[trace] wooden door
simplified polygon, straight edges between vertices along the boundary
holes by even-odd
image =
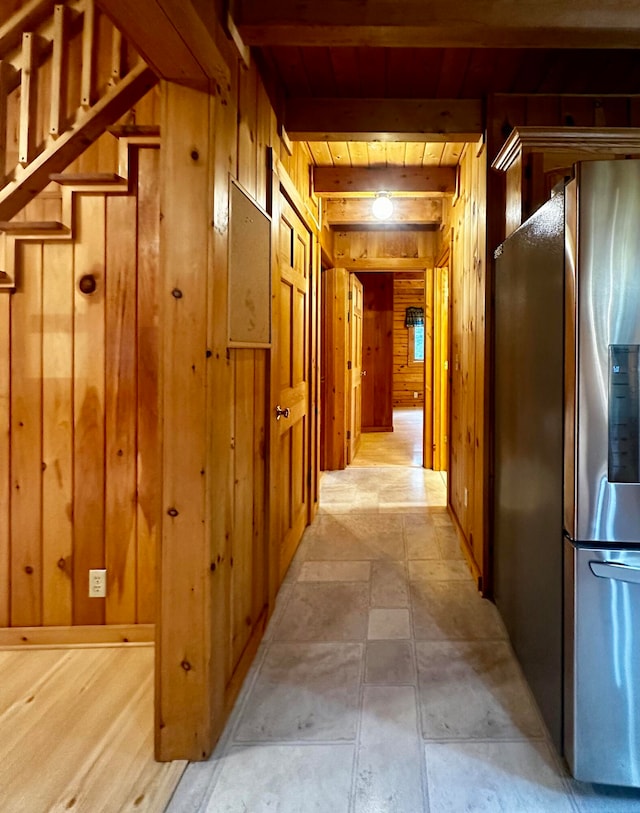
[[[282,581],[309,519],[309,506],[311,474],[309,417],[310,381],[310,332],[311,274],[312,262],[310,233],[285,197],[281,193],[277,228],[276,267],[274,283],[274,310],[273,391],[275,399],[271,419],[275,422],[273,474],[271,509],[274,515],[278,566],[278,581]]]
[[[362,416],[362,380],[363,376],[362,357],[363,285],[353,272],[350,276],[349,307],[350,346],[349,392],[350,396],[349,417],[349,429],[347,445],[347,462],[351,463],[357,453],[361,438]]]
[[[433,433],[434,453],[433,466],[434,470],[447,470],[448,452],[448,405],[449,389],[448,385],[449,367],[448,355],[449,349],[449,321],[448,317],[449,299],[449,280],[448,267],[444,266],[435,269],[434,289],[434,354],[433,375],[434,381],[433,392],[434,422]]]
[[[392,383],[393,379],[393,273],[381,272],[370,272],[359,275],[364,284],[363,305],[363,355],[362,359],[363,371],[367,374],[362,377],[362,431],[393,431]]]

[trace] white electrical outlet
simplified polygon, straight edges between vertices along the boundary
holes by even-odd
[[[414,391],[413,395],[414,399],[417,399],[419,397],[419,393],[415,391]]]
[[[91,569],[89,572],[89,598],[105,598],[107,590],[107,573],[106,569]]]

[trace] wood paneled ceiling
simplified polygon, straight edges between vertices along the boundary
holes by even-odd
[[[629,49],[533,49],[457,48],[310,47],[262,47],[261,52],[267,65],[271,66],[287,97],[338,98],[404,98],[463,99],[478,98],[493,93],[552,94],[634,94],[640,87],[640,52]]]
[[[452,142],[436,143],[426,142],[352,142],[308,142],[308,146],[316,166],[353,167],[435,167],[454,166],[458,163],[464,144]]]

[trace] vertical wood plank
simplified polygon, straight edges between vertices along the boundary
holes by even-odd
[[[18,269],[21,280],[19,288],[13,296],[11,327],[12,368],[11,373],[11,461],[12,471],[11,496],[11,626],[36,626],[42,623],[42,391],[42,247],[40,243],[20,244],[18,251]]]
[[[433,448],[434,440],[434,399],[433,376],[434,354],[434,271],[433,267],[428,267],[423,274],[424,294],[424,361],[422,373],[423,377],[424,397],[423,430],[423,467],[428,468],[434,468]]]
[[[82,36],[82,62],[81,73],[80,102],[82,107],[87,108],[91,106],[92,98],[95,52],[94,44],[95,36],[95,11],[94,0],[87,0],[84,13]]]
[[[113,27],[112,32],[111,55],[111,73],[109,81],[110,86],[116,86],[122,77],[122,50],[123,40],[121,32],[117,28]]]
[[[104,488],[105,426],[104,409],[105,387],[104,351],[105,333],[104,315],[105,305],[105,201],[104,195],[79,195],[76,200],[76,239],[74,247],[75,282],[74,355],[74,417],[75,431],[74,454],[74,624],[103,624],[105,619],[105,599],[88,597],[88,570],[104,567]],[[96,282],[96,291],[90,294],[82,293],[79,288],[80,279],[86,275],[93,276]]]
[[[73,248],[70,243],[45,243],[43,249],[44,268],[43,289],[43,455],[43,514],[46,520],[43,524],[43,623],[49,625],[72,625],[73,507],[73,325],[74,295]]]
[[[209,125],[211,96],[181,86],[165,83],[162,127],[167,136],[161,152],[162,167],[161,282],[162,310],[162,387],[164,427],[163,462],[163,517],[159,595],[160,625],[157,650],[156,755],[161,761],[176,758],[204,759],[212,748],[211,687],[211,584],[212,558],[206,518],[207,450],[206,340],[207,336],[209,210],[211,206]],[[181,121],[180,129],[173,126],[175,121]]]
[[[258,350],[255,354],[253,428],[253,456],[254,460],[253,501],[252,600],[252,618],[255,623],[266,606],[267,598],[266,525],[266,461],[267,371],[267,351]]]
[[[10,450],[11,392],[10,388],[11,370],[11,296],[0,294],[0,626],[9,626],[10,620]]]
[[[57,4],[54,8],[53,47],[51,74],[50,113],[49,133],[54,136],[58,136],[64,129],[66,91],[66,70],[67,44],[65,40],[66,36],[66,7],[62,4]]]
[[[160,539],[159,535],[161,504],[161,448],[158,369],[159,359],[159,240],[160,218],[159,183],[160,150],[146,149],[139,151],[138,168],[138,330],[137,334],[138,406],[138,460],[137,479],[138,483],[137,552],[137,623],[150,623],[155,621],[156,569],[157,551]]]
[[[211,610],[212,618],[211,639],[215,648],[215,661],[210,678],[212,737],[219,736],[225,719],[225,703],[230,702],[227,693],[227,667],[231,643],[230,586],[231,542],[233,538],[231,481],[233,474],[232,444],[233,426],[233,363],[227,350],[229,173],[237,176],[238,135],[237,114],[237,94],[230,93],[226,104],[220,100],[210,107],[210,131],[213,139],[214,159],[210,168],[210,181],[213,192],[213,229],[210,233],[211,284],[209,288],[207,345],[210,350],[207,375],[207,446],[209,457],[210,479],[207,485],[207,515],[211,536]],[[237,88],[238,61],[231,63],[231,88]]]
[[[9,77],[13,71],[12,67],[8,62],[0,60],[0,185],[4,185],[7,169],[6,165],[7,161],[7,124],[9,107],[8,90]]]
[[[326,302],[324,327],[326,341],[324,345],[326,352],[324,364],[326,401],[323,406],[325,432],[324,437],[325,470],[337,470],[344,469],[346,464],[347,396],[346,390],[347,344],[348,327],[346,323],[348,306],[347,297],[348,276],[346,270],[331,268],[324,272]]]
[[[136,222],[137,200],[132,196],[109,196],[106,201],[106,248],[105,359],[106,383],[105,402],[106,437],[105,458],[105,565],[107,569],[108,587],[106,606],[106,622],[110,624],[134,623],[136,619],[136,522],[137,382],[136,314],[137,310],[136,247],[137,237]]]
[[[36,140],[37,92],[36,55],[36,43],[33,33],[28,32],[23,34],[22,41],[22,50],[23,64],[21,72],[19,139],[19,161],[22,165],[26,165],[32,159]]]
[[[257,164],[256,160],[257,124],[257,70],[253,64],[249,70],[242,68],[239,71],[238,98],[238,180],[255,199],[257,192]]]
[[[252,630],[253,568],[254,447],[254,395],[255,351],[241,349],[233,352],[235,373],[234,407],[235,417],[234,440],[234,511],[231,580],[232,618],[231,675],[245,647]]]
[[[257,103],[257,138],[256,161],[256,199],[261,206],[266,209],[267,203],[268,170],[267,165],[267,149],[270,142],[271,118],[272,113],[269,98],[260,78],[258,76],[257,87],[258,98]]]

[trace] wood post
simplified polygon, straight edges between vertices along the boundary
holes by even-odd
[[[212,630],[211,597],[214,579],[218,582],[221,562],[212,558],[209,533],[211,520],[206,505],[212,478],[207,442],[207,340],[209,276],[210,272],[211,172],[210,122],[212,96],[170,83],[164,86],[161,128],[166,134],[161,153],[161,282],[160,287],[162,339],[161,359],[162,403],[164,423],[162,524],[158,594],[159,626],[157,644],[156,757],[163,761],[179,758],[206,759],[212,747],[212,670],[221,666],[212,664]]]

